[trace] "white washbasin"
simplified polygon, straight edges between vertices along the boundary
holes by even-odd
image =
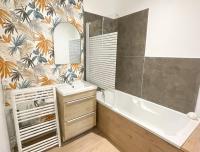
[[[56,87],[58,92],[63,96],[71,95],[74,94],[83,92],[92,90],[97,89],[97,86],[94,85],[88,82],[84,81],[76,81],[72,83],[72,85],[67,84],[63,84],[59,85]]]

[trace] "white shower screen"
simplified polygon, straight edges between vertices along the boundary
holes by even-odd
[[[115,88],[115,83],[116,65],[117,45],[117,31],[113,33],[105,34],[92,37],[88,38],[89,42],[87,40],[86,59],[86,80],[92,83],[95,84],[101,88]]]

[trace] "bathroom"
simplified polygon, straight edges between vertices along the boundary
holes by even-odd
[[[189,152],[200,152],[200,57],[199,44],[200,26],[199,15],[200,1],[196,0],[189,1],[185,0],[109,0],[93,1],[85,0],[0,0],[0,74],[1,84],[0,97],[1,101],[0,106],[0,139],[1,143],[0,152],[38,152],[42,151],[53,152]]]

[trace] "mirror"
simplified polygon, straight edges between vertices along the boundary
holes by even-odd
[[[57,25],[54,31],[54,46],[55,60],[55,64],[71,64],[80,63],[81,59],[81,46],[80,35],[76,28],[71,24],[69,23],[61,23]]]

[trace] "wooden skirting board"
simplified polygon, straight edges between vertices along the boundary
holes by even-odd
[[[198,127],[187,141],[183,146],[181,150],[168,143],[157,136],[144,129],[136,124],[132,122],[131,122],[125,118],[100,104],[98,104],[97,113],[97,125],[98,129],[102,132],[123,152],[200,152],[200,126]]]

